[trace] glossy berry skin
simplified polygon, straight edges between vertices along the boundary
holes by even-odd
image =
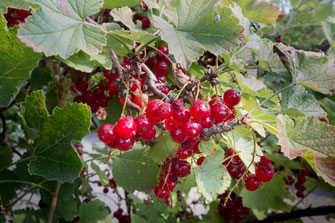
[[[98,136],[101,141],[107,144],[111,143],[116,140],[116,135],[113,130],[114,130],[114,126],[111,124],[105,124],[101,126],[98,131]]]
[[[111,96],[118,95],[118,91],[116,85],[115,87],[114,82],[110,81],[108,82],[107,83],[107,88],[109,91],[109,95]]]
[[[260,166],[269,167],[269,168],[272,167],[271,160],[265,156],[262,156],[259,163]]]
[[[213,126],[214,122],[213,118],[210,116],[207,117],[201,121],[201,123],[203,128],[211,128]]]
[[[158,111],[160,106],[164,103],[163,101],[158,99],[153,99],[155,100],[150,101],[147,106],[146,111],[146,113],[149,119],[158,119]]]
[[[227,121],[230,113],[228,106],[223,103],[219,101],[218,102],[213,104],[211,107],[211,115],[215,122],[216,123],[220,123],[224,121]]]
[[[166,130],[170,132],[175,128],[177,127],[174,121],[173,117],[171,117],[165,121],[165,126]]]
[[[142,24],[142,29],[145,30],[149,28],[150,28],[151,24],[151,23],[150,19],[146,18],[142,18],[141,20]]]
[[[159,118],[163,120],[163,119],[167,119],[171,117],[172,115],[172,108],[171,104],[165,103],[163,103],[158,109],[157,114]]]
[[[184,106],[182,106],[181,109],[173,109],[173,117],[175,121],[178,125],[186,123],[189,119],[190,117],[190,113],[188,108]]]
[[[156,186],[154,190],[154,192],[155,196],[159,198],[163,198],[167,196],[169,196],[169,192],[166,186],[162,187],[161,185],[157,186]]]
[[[237,105],[240,101],[241,97],[239,92],[234,89],[231,89],[227,90],[224,94],[224,101],[229,107],[233,107]]]
[[[192,152],[190,149],[189,151],[183,148],[179,148],[177,152],[177,155],[179,159],[184,160],[182,159],[187,159],[192,153]]]
[[[179,99],[174,99],[176,100],[173,100],[172,104],[172,108],[176,110],[178,110],[182,108],[183,106],[183,101]]]
[[[152,140],[155,136],[156,134],[156,129],[153,127],[152,127],[148,129],[145,134],[142,135],[142,139],[148,141]]]
[[[199,137],[202,131],[202,127],[200,123],[198,121],[191,119],[189,119],[187,123],[183,125],[183,131],[185,136],[193,139]]]
[[[157,62],[155,66],[155,71],[157,75],[167,76],[168,74],[168,64],[166,62],[162,61],[158,62]]]
[[[125,139],[129,138],[135,135],[136,134],[137,126],[137,125],[135,121],[132,117],[128,116],[125,117],[119,120],[116,126],[116,132],[118,135],[119,136]]]
[[[108,188],[104,188],[103,191],[103,193],[107,194],[109,191],[109,189]]]
[[[190,115],[195,119],[200,121],[204,119],[210,115],[210,108],[209,103],[203,100],[199,99],[193,103],[190,109]]]
[[[118,137],[115,141],[115,145],[117,149],[119,149],[121,151],[128,151],[132,147],[134,143],[134,139],[133,137],[126,139],[124,139],[120,137]]]
[[[237,172],[236,168],[235,168],[231,166],[230,165],[227,169],[228,173],[232,176],[235,177],[237,173]]]
[[[259,180],[263,182],[267,182],[271,181],[275,174],[275,170],[271,165],[271,168],[260,165],[258,165],[256,169],[256,175]]]
[[[254,191],[260,188],[261,184],[260,180],[254,175],[251,175],[247,176],[244,180],[245,184],[245,188],[249,191]]]
[[[163,55],[168,55],[169,53],[168,49],[167,47],[163,45],[160,45],[156,48],[161,51],[157,51],[157,55],[156,56],[158,60],[162,60],[166,57]]]
[[[141,136],[145,134],[148,130],[149,129],[153,127],[153,126],[150,122],[147,116],[145,115],[140,115],[142,116],[138,116],[135,120],[137,127],[137,131],[136,129],[137,134]]]
[[[164,180],[161,181],[161,186],[167,187],[169,191],[173,191],[175,189],[176,185],[176,183],[171,181],[167,179],[166,181]]]
[[[231,120],[235,119],[236,115],[236,111],[235,108],[230,108],[230,112],[227,120]]]
[[[177,170],[177,174],[179,177],[183,177],[187,176],[190,172],[191,167],[189,163],[186,161],[181,160],[181,162],[180,160],[178,166]]]
[[[205,159],[205,158],[203,155],[201,158],[200,156],[197,160],[197,165],[200,166],[201,166]]]
[[[181,126],[179,126],[177,127],[170,132],[170,134],[173,140],[177,142],[178,143],[183,143],[181,142],[185,141],[186,138],[184,134]]]
[[[200,141],[196,142],[192,147],[192,150],[194,154],[201,154],[202,153],[199,149],[199,147]]]

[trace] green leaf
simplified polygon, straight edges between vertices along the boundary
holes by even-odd
[[[162,17],[152,16],[152,21],[153,25],[161,30],[161,38],[168,43],[170,53],[174,55],[176,61],[184,67],[195,61],[207,50],[216,55],[223,53],[228,53],[246,40],[243,31],[243,27],[240,23],[239,19],[234,15],[233,8],[225,6],[219,5],[214,9],[214,6],[217,2],[217,0],[202,1],[203,0],[173,0],[163,13],[169,18],[169,22],[163,19]]]
[[[101,31],[100,27],[85,22],[86,18],[99,12],[103,4],[103,0],[93,0],[89,1],[73,0],[68,0],[57,2],[50,0],[29,0],[33,3],[37,3],[40,6],[31,17],[28,18],[28,22],[20,26],[17,37],[28,46],[32,47],[35,52],[42,52],[47,56],[58,55],[64,59],[68,58],[81,50],[88,54],[92,54],[95,55],[102,51],[102,47],[106,44],[106,39],[104,35]]]
[[[16,189],[18,189],[20,185],[19,183],[0,183],[0,195],[2,203],[5,206],[7,206],[12,198],[16,196]],[[18,180],[14,173],[8,170],[3,170],[5,171],[1,171],[0,177],[0,181],[3,180]]]
[[[133,149],[129,151],[123,153],[118,157],[114,157],[112,172],[113,172],[113,176],[117,184],[127,191],[131,193],[135,190],[142,191],[152,187],[156,184],[158,179],[159,169],[157,165],[147,156],[148,152],[148,148],[143,148],[139,149]]]
[[[290,169],[301,169],[301,166],[295,161],[289,159],[282,154],[274,154],[266,153],[265,156],[269,158],[269,159],[275,163],[275,166],[280,167],[278,166],[283,166]]]
[[[317,117],[311,117],[311,116],[296,120],[295,124],[287,115],[278,115],[277,120],[280,131],[277,137],[279,139],[278,143],[281,147],[281,150],[288,158],[293,159],[297,157],[297,156],[301,156],[303,152],[308,151],[309,149],[324,155],[327,156],[335,156],[335,126],[331,126],[326,123],[319,121]]]
[[[230,3],[235,2],[241,7],[243,11],[243,15],[255,22],[269,24],[275,23],[277,19],[280,12],[279,8],[273,4],[266,1],[252,0],[226,0],[222,2]]]
[[[87,105],[73,103],[75,104],[68,104],[62,109],[56,107],[53,114],[43,123],[37,143],[34,149],[34,158],[29,165],[29,172],[32,174],[43,176],[50,180],[57,180],[61,182],[73,182],[75,178],[77,178],[81,170],[83,165],[81,160],[70,143],[74,140],[79,140],[89,132],[88,129],[90,125],[91,113]]]
[[[24,124],[29,128],[35,129],[39,131],[42,129],[42,126],[44,122],[48,119],[48,111],[46,110],[45,97],[43,91],[39,90],[40,91],[35,91],[30,95],[26,96],[25,101],[26,102],[21,103],[20,107],[21,109],[20,115],[21,115],[24,121]]]
[[[309,94],[307,90],[302,86],[301,85],[297,85],[289,88],[283,92],[282,107],[283,111],[289,110],[291,109],[295,109],[307,116],[326,116],[326,114],[322,108],[321,107],[319,103],[314,97],[313,95]],[[288,115],[290,115],[290,112],[287,112]]]
[[[35,210],[37,211],[31,210],[16,210],[13,215],[13,222],[18,223],[33,223],[31,222],[38,223],[46,223],[46,221],[43,217],[41,213],[41,210]]]
[[[25,81],[30,78],[31,72],[37,65],[41,55],[33,52],[30,48],[26,47],[16,36],[16,32],[15,29],[5,30],[5,25],[0,16],[0,37],[1,41],[0,48],[0,107],[7,107],[14,100]]]
[[[72,221],[74,217],[78,210],[77,205],[77,201],[75,200],[71,197],[70,199],[66,200],[58,200],[57,205],[57,210],[56,208],[57,214],[58,216],[62,217],[66,220],[68,221]]]
[[[109,185],[109,180],[107,176],[104,171],[101,170],[100,167],[93,162],[91,162],[91,167],[98,175],[101,182],[104,187],[110,186]]]
[[[247,127],[243,126],[236,126],[233,131],[228,133],[229,143],[233,149],[235,145],[235,149],[238,154],[245,165],[245,166],[249,166],[254,156],[254,162],[259,162],[260,158],[258,158],[262,155],[262,151],[256,142],[256,150],[254,155],[253,156],[254,148],[254,141],[252,136],[250,132]],[[254,173],[255,169],[253,165],[251,165],[249,169],[250,172]]]
[[[88,73],[92,72],[95,67],[95,65],[94,61],[92,61],[90,56],[82,51],[79,51],[79,52],[73,55],[67,59],[60,59],[69,66],[72,67],[77,70]]]
[[[132,220],[133,223],[141,223],[152,222],[163,223],[167,221],[163,218],[163,216],[168,214],[167,211],[166,205],[158,202],[153,203],[155,204],[149,204],[141,203],[138,205],[136,205],[136,214],[132,214],[131,216]]]
[[[12,149],[10,147],[6,146],[0,146],[0,168],[4,167],[12,162],[13,154]]]
[[[306,87],[324,94],[330,94],[334,88],[335,84],[335,60],[328,57],[321,53],[310,52],[308,51],[297,50],[291,47],[286,46],[282,44],[274,44],[274,52],[276,52],[287,69],[292,76],[294,82],[304,85]]]
[[[53,79],[50,70],[47,69],[42,67],[38,67],[33,70],[31,77],[32,78],[27,81],[30,83],[32,89],[36,90],[41,89],[46,85],[49,84],[47,83]]]
[[[217,148],[217,145],[213,139],[212,139],[205,141],[201,141],[199,144],[199,151],[200,151],[207,155],[211,154],[213,150]]]
[[[160,164],[164,162],[167,156],[169,156],[175,152],[176,152],[179,146],[179,144],[174,141],[169,134],[165,133],[167,134],[162,135],[157,141],[150,149],[148,155],[148,156],[152,158],[153,161]]]
[[[120,8],[125,6],[129,6],[130,7],[140,3],[142,1],[140,0],[104,0],[104,4],[103,8],[107,8],[111,9],[116,8]]]
[[[223,150],[219,150],[214,154],[206,158],[201,166],[197,166],[195,169],[196,182],[199,188],[199,190],[203,195],[207,201],[211,201],[215,199],[217,195],[225,192],[229,187],[231,182],[231,178],[226,169],[222,164],[225,154]]]
[[[333,186],[335,186],[335,156],[327,157],[314,152],[315,167],[317,171],[317,175],[321,176],[324,180],[326,182]]]
[[[136,30],[136,26],[134,22],[133,21],[133,16],[132,18],[133,13],[131,9],[128,7],[124,7],[122,8],[118,8],[111,10],[111,15],[113,16],[114,20],[114,21],[118,21],[121,22],[131,30]]]
[[[108,123],[115,124],[120,118],[122,113],[123,105],[119,100],[117,96],[114,96],[112,100],[109,102],[109,106],[105,109],[107,113],[107,116],[105,121],[103,121],[104,124]]]
[[[112,219],[109,212],[107,210],[105,203],[99,200],[95,200],[90,202],[81,204],[79,212],[80,222],[83,223],[90,223],[94,222],[101,223],[112,223]]]
[[[261,188],[255,191],[248,191],[243,187],[242,191],[241,191],[240,195],[243,199],[243,206],[254,209],[256,209],[259,211],[264,211],[269,209],[274,210],[280,210],[282,211],[289,210],[289,206],[282,200],[285,198],[293,198],[289,191],[285,189],[284,180],[277,174],[271,181],[263,184]]]
[[[329,21],[323,23],[323,30],[326,37],[330,43],[330,44],[334,46],[335,44],[335,17],[331,17],[331,19],[329,19]]]

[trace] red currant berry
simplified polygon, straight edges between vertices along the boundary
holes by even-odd
[[[227,90],[224,94],[224,101],[229,107],[233,107],[237,105],[240,101],[241,97],[239,92],[234,89],[231,89]]]
[[[103,191],[103,193],[107,194],[109,191],[109,189],[108,188],[104,188]]]
[[[160,45],[156,48],[160,51],[157,51],[157,55],[156,56],[158,60],[161,60],[165,58],[164,54],[165,55],[168,55],[169,53],[168,49],[167,47],[163,45]]]
[[[125,139],[129,138],[135,135],[136,134],[137,126],[137,125],[135,121],[132,117],[128,116],[125,117],[119,120],[116,126],[116,132],[118,135],[119,136]]]
[[[141,20],[142,24],[142,29],[145,30],[149,28],[150,28],[151,24],[151,23],[150,19],[146,18],[142,18]]]
[[[294,182],[294,178],[292,176],[288,176],[284,179],[285,183],[285,184],[290,185],[292,185]]]
[[[295,184],[295,188],[300,191],[305,191],[306,189],[306,188],[303,183],[296,182],[298,183]]]
[[[187,176],[190,172],[191,167],[189,163],[186,161],[180,160],[178,165],[177,174],[179,177],[183,177]]]
[[[166,205],[170,205],[170,196],[166,196],[165,199],[165,203]]]
[[[176,185],[176,183],[171,181],[167,179],[166,181],[164,180],[161,181],[161,185],[168,188],[169,191],[173,191],[175,189]]]
[[[245,184],[245,188],[249,191],[254,191],[258,189],[259,187],[260,189],[261,184],[260,180],[254,175],[250,175],[246,177],[245,178],[244,180]]]
[[[227,170],[230,175],[234,177],[236,176],[237,172],[236,168],[232,166],[228,166],[230,167],[227,167]]]
[[[156,130],[152,125],[152,127],[148,129],[146,133],[142,135],[142,139],[148,141],[152,140],[155,136],[156,134]]]
[[[170,132],[170,134],[172,138],[173,139],[178,143],[182,143],[185,139],[186,138],[184,134],[181,126],[179,126],[177,127]]]
[[[163,119],[167,119],[171,117],[172,115],[172,107],[171,105],[167,103],[163,103],[158,109],[157,114],[159,118],[163,120]]]
[[[298,198],[303,198],[304,196],[304,192],[302,191],[297,191],[297,193],[296,194]]]
[[[90,198],[86,198],[82,201],[85,203],[87,203],[91,201],[91,199]]]
[[[117,74],[115,73],[111,73],[111,70],[107,70],[107,68],[104,72],[104,77],[109,80],[113,82],[115,82],[117,77]]]
[[[235,108],[230,108],[230,112],[227,120],[231,120],[235,119],[236,115],[236,111]]]
[[[220,123],[224,121],[227,121],[230,113],[229,108],[223,103],[219,101],[219,102],[216,103],[212,105],[211,110],[211,115],[216,123]]]
[[[113,131],[114,127],[112,124],[105,124],[101,126],[98,131],[98,136],[101,141],[108,144],[114,142],[116,138],[116,136]]]
[[[159,107],[163,104],[165,103],[163,101],[158,99],[153,99],[155,100],[150,101],[147,106],[146,111],[147,116],[151,119],[159,119],[158,114]]]
[[[297,182],[302,183],[302,184],[306,182],[306,178],[305,175],[299,175],[297,178]]]
[[[200,121],[204,119],[210,115],[210,108],[209,103],[203,100],[199,99],[193,103],[190,109],[190,113],[193,118]]]
[[[191,155],[188,151],[188,150],[185,149],[181,147],[181,148],[178,149],[177,154],[178,158],[184,160],[182,159],[186,159]]]
[[[137,127],[137,131],[135,132],[141,136],[145,134],[148,130],[149,129],[153,127],[153,126],[150,122],[147,116],[145,115],[140,115],[142,116],[138,116],[135,120]]]
[[[157,75],[162,76],[160,75],[164,76],[167,76],[168,74],[168,65],[167,63],[163,61],[160,61],[156,63],[155,67],[155,71]]]
[[[122,151],[126,151],[130,149],[132,148],[130,147],[132,147],[134,143],[134,139],[133,137],[126,139],[124,139],[120,137],[118,137],[115,142],[115,144],[116,148]]]
[[[199,137],[202,131],[202,127],[200,123],[198,121],[191,119],[189,119],[187,123],[183,126],[183,131],[185,136],[191,138],[195,138]]]
[[[205,158],[203,155],[201,158],[200,156],[197,160],[197,165],[200,166],[201,166],[205,159]]]
[[[163,185],[158,185],[160,186],[156,186],[154,190],[154,192],[155,196],[159,198],[163,198],[169,195],[169,192],[166,186],[164,187],[161,186]]]
[[[205,128],[210,128],[212,127],[214,122],[213,123],[213,118],[210,116],[207,117],[201,121],[202,127]]]
[[[173,100],[172,104],[172,108],[176,110],[180,110],[183,106],[183,101],[179,99],[174,99],[176,100]]]
[[[190,113],[188,108],[184,106],[182,106],[181,109],[173,109],[173,117],[176,123],[178,124],[182,124],[186,123],[189,119],[190,117]]]
[[[109,95],[111,96],[118,95],[118,91],[116,85],[115,87],[114,82],[110,81],[108,82],[107,83],[107,88],[109,91]]]
[[[268,168],[272,167],[271,160],[265,156],[262,156],[260,160],[259,165],[260,165],[264,167],[270,167]]]
[[[271,181],[273,177],[275,174],[275,170],[271,165],[271,168],[260,165],[258,165],[256,169],[256,175],[259,180],[263,182],[267,182]]]
[[[173,117],[171,117],[165,121],[165,126],[166,130],[170,132],[175,128],[177,127],[177,126],[174,121]]]
[[[194,154],[201,154],[202,153],[199,149],[199,145],[201,141],[197,141],[192,147],[192,150]]]
[[[143,18],[139,13],[136,13],[136,15],[135,13],[133,17],[135,21],[140,20]]]

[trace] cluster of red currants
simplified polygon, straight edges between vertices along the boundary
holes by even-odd
[[[242,201],[242,197],[237,197],[233,199],[228,200],[226,205],[224,205],[226,197],[227,197],[227,193],[218,196],[219,200],[220,198],[220,202],[218,205],[219,214],[223,216],[225,218],[225,222],[228,223],[242,223],[249,213],[250,209],[243,206]]]
[[[7,24],[8,27],[13,27],[20,24],[25,23],[25,19],[30,15],[31,15],[30,11],[25,10],[21,9],[8,8],[8,10],[6,14],[4,14],[4,16],[6,19],[8,23]]]
[[[297,182],[295,184],[295,188],[298,190],[296,194],[297,196],[297,197],[301,198],[304,197],[304,192],[306,189],[305,185],[304,184],[306,181],[306,176],[310,175],[310,170],[307,168],[303,168],[305,169],[300,170],[299,174],[297,178]]]
[[[256,169],[256,174],[250,174],[248,175],[244,178],[245,188],[250,191],[254,191],[260,188],[261,184],[261,182],[268,182],[272,180],[275,174],[275,170],[271,163],[271,162],[267,157],[263,156],[262,156],[258,165]]]
[[[124,209],[120,208],[114,212],[113,216],[117,219],[119,223],[130,223],[131,221],[131,219],[129,215],[125,215],[123,214],[123,210]]]
[[[226,160],[222,163],[223,165],[227,166],[228,173],[237,180],[241,178],[246,170],[246,168],[239,156],[236,153],[232,148],[228,148],[225,155]],[[230,157],[232,158],[229,158]]]
[[[86,80],[82,79],[81,79],[76,82],[76,84],[71,86],[71,90],[77,95],[74,99],[74,102],[81,103],[79,102],[84,103],[90,106],[92,112],[94,113],[98,111],[99,107],[104,107],[102,108],[108,107],[108,102],[113,99],[113,95],[109,93],[109,96],[105,94],[106,87],[104,83],[99,84],[98,86],[89,90],[89,84]]]
[[[145,17],[138,13],[137,13],[135,14],[134,14],[133,18],[135,23],[137,23],[138,20],[141,21],[142,25],[143,26],[141,26],[143,30],[145,30],[151,27],[151,22],[149,18]]]
[[[185,177],[190,174],[191,165],[185,160],[180,160],[179,158],[175,157],[171,159],[168,156],[165,161],[161,166],[162,173],[161,174],[159,178],[159,184],[155,187],[154,192],[155,196],[158,198],[165,198],[165,202],[168,206],[170,202],[170,192],[172,192],[175,188],[179,177]]]

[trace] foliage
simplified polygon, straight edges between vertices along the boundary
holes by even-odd
[[[303,1],[291,0],[290,5],[280,8],[277,1],[245,0],[144,0],[92,0],[88,1],[74,0],[1,0],[0,5],[0,133],[0,222],[115,222],[174,222],[217,222],[228,221],[241,222],[242,215],[246,222],[268,218],[268,213],[289,212],[315,189],[333,191],[335,184],[335,11],[332,4],[315,0]],[[37,193],[40,199],[33,210],[28,206],[19,208],[18,202]],[[88,147],[86,139],[93,141],[97,136],[105,144]],[[192,205],[199,205],[209,212],[201,216],[195,210]],[[104,199],[99,200],[95,189],[101,187]],[[110,206],[106,200],[116,196],[116,206]],[[122,126],[126,119],[131,121]]]

